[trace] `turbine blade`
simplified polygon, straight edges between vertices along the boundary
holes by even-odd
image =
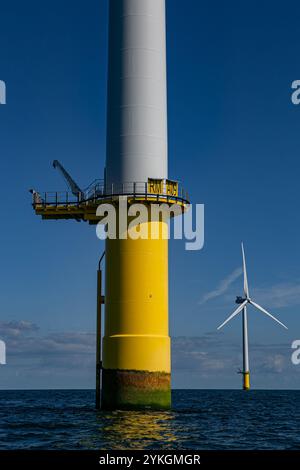
[[[223,323],[217,328],[218,330],[220,329],[227,323],[237,315],[241,312],[248,302],[247,300],[240,305],[239,306]]]
[[[249,298],[249,292],[248,283],[247,274],[246,263],[244,247],[243,242],[241,243],[242,251],[243,261],[243,265],[244,283],[244,293],[246,298]]]
[[[278,323],[283,327],[286,329],[288,329],[288,327],[271,314],[259,305],[253,301],[251,299],[250,304],[251,304],[259,310],[271,318]]]

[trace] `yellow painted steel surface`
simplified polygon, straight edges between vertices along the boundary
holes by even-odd
[[[165,180],[161,179],[155,179],[149,178],[148,180],[148,184],[147,186],[149,195],[150,194],[164,194],[173,197],[178,197],[179,191],[179,186],[177,181],[173,181],[168,179]]]
[[[178,197],[179,190],[178,189],[178,182],[177,182],[170,180],[166,180],[166,190],[167,194],[171,196]]]
[[[106,240],[106,253],[105,334],[103,342],[103,368],[111,369],[170,372],[170,341],[168,329],[168,240],[161,237],[162,230],[167,230],[167,222],[143,222],[149,226],[140,228],[151,230],[151,225],[155,224],[160,231],[159,239],[129,239]]]
[[[111,196],[100,200],[92,201],[88,201],[76,204],[74,203],[67,203],[58,205],[45,203],[46,204],[35,204],[34,207],[36,214],[46,220],[71,219],[75,219],[89,222],[91,224],[96,224],[101,220],[96,214],[97,209],[101,204],[112,203],[117,207],[118,205],[118,196]],[[141,203],[159,203],[163,204],[166,203],[169,205],[175,204],[180,207],[181,207],[183,212],[188,208],[188,201],[177,199],[174,196],[168,195],[168,201],[164,195],[149,194],[145,196],[140,196],[128,197],[128,203],[130,204],[134,202]]]
[[[243,374],[243,386],[244,390],[249,390],[250,388],[250,376],[249,372],[247,372]]]

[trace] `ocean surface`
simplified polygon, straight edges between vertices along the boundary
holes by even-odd
[[[94,408],[94,393],[89,390],[67,390],[51,391],[0,391],[0,450],[15,449],[89,450],[136,449],[176,449],[207,450],[218,449],[300,449],[300,391],[264,391],[178,390],[172,391],[173,409],[168,412],[143,412],[133,411],[97,412]]]

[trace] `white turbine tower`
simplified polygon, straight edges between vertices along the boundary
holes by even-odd
[[[242,244],[243,267],[244,283],[244,297],[236,297],[236,303],[239,304],[238,308],[218,327],[218,331],[220,329],[231,320],[240,313],[243,312],[243,369],[242,373],[243,377],[243,390],[250,390],[250,382],[249,359],[248,332],[247,315],[247,305],[250,304],[263,313],[271,318],[282,326],[286,329],[288,329],[286,325],[285,325],[262,307],[256,303],[250,298],[248,284],[246,265],[245,254],[243,243]]]

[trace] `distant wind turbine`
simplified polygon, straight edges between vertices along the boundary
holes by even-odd
[[[247,276],[246,264],[244,247],[242,242],[243,271],[244,277],[244,297],[236,296],[236,302],[239,306],[218,328],[219,331],[222,327],[230,321],[241,312],[243,313],[243,371],[240,372],[243,376],[243,390],[250,390],[250,382],[249,359],[248,332],[247,315],[247,305],[250,304],[263,313],[271,318],[282,326],[286,329],[288,329],[286,325],[285,325],[266,310],[250,298],[249,291]]]

